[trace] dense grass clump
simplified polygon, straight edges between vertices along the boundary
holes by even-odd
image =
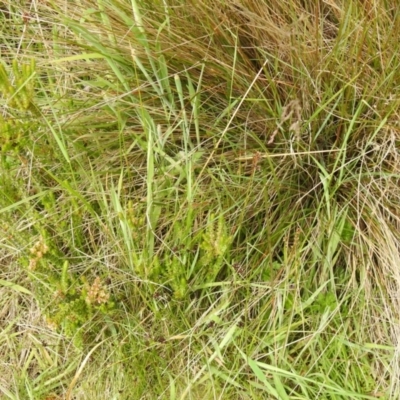
[[[399,124],[400,13],[396,1],[204,0],[84,0],[63,2],[57,1],[7,2],[0,6],[1,41],[0,82],[2,112],[0,116],[0,316],[0,392],[5,399],[394,399],[400,397],[399,338],[400,259],[399,252],[400,179]]]

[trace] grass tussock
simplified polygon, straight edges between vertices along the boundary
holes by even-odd
[[[1,356],[0,393],[8,399],[391,399],[399,398],[399,211],[399,113],[400,15],[395,1],[314,1],[202,0],[135,1],[110,0],[6,2],[0,6],[1,41],[0,82],[2,112],[0,116],[0,226]]]

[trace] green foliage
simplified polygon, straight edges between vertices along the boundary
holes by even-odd
[[[61,330],[67,335],[73,337],[75,344],[79,346],[83,345],[83,334],[82,327],[88,322],[112,314],[115,304],[111,299],[107,288],[98,276],[90,284],[85,275],[79,275],[70,270],[69,261],[64,261],[61,267],[62,259],[58,252],[48,246],[42,237],[30,250],[29,264],[27,270],[36,289],[36,294],[39,302],[45,311],[48,324],[57,330]],[[99,328],[94,330],[89,326],[87,330],[90,335],[96,334]]]
[[[229,253],[231,242],[232,244],[232,237],[228,234],[228,230],[223,215],[221,214],[217,217],[212,213],[208,216],[208,221],[206,229],[201,238],[201,245],[200,243],[201,253],[199,263],[202,279],[205,283],[214,282],[223,265],[230,265]]]
[[[24,63],[19,65],[17,59],[14,59],[12,63],[12,72],[13,76],[9,77],[6,68],[2,62],[0,62],[0,87],[7,101],[9,107],[14,108],[20,111],[30,111],[34,113],[38,113],[37,109],[34,102],[36,78],[36,62],[34,58],[32,58],[29,64]]]
[[[38,115],[38,112],[34,102],[36,79],[36,72],[35,59],[31,58],[30,64],[26,64],[18,65],[17,58],[12,61],[12,76],[10,76],[3,62],[0,62],[0,89],[6,102],[6,105],[10,108],[10,112],[5,115],[0,115],[0,147],[2,155],[6,154],[11,151],[18,154],[20,152],[30,144],[32,139],[31,134],[38,126],[34,121],[27,118],[26,113],[28,110],[31,114]]]
[[[323,2],[242,0],[223,2],[205,0],[37,2],[27,18],[24,2],[17,0],[0,8],[3,39],[1,48],[0,83],[3,110],[0,120],[1,163],[0,168],[0,308],[5,318],[0,318],[0,351],[5,365],[14,367],[0,385],[0,397],[34,399],[51,395],[68,398],[273,399],[344,399],[399,398],[400,374],[395,361],[398,286],[399,200],[399,116],[400,20],[390,2],[336,1]],[[37,297],[40,312],[58,332],[57,336],[33,318],[39,314],[32,296]],[[27,316],[31,329],[21,329],[21,320]],[[71,337],[79,347],[71,356]]]
[[[29,132],[30,125],[29,122],[23,122],[19,120],[13,119],[6,119],[0,115],[0,141],[1,151],[2,155],[10,151],[20,152],[30,141],[27,132]]]
[[[189,288],[191,288],[215,282],[217,276],[224,266],[230,265],[229,254],[229,250],[232,240],[231,236],[229,235],[223,215],[217,217],[212,213],[208,216],[206,226],[194,234],[194,228],[196,223],[194,210],[189,210],[184,221],[175,221],[173,226],[171,242],[172,251],[166,251],[160,256],[156,256],[153,261],[149,276],[150,279],[161,284],[170,286],[175,298],[181,300],[185,298],[190,292]]]

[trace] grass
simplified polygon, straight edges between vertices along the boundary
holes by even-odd
[[[1,39],[0,196],[0,394],[7,399],[372,399],[395,399],[400,396],[399,337],[399,216],[400,208],[399,118],[400,14],[394,1],[274,1],[108,0],[65,2],[53,1],[5,2],[0,6]]]

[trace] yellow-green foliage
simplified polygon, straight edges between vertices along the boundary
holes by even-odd
[[[0,116],[0,149],[3,154],[10,151],[14,151],[18,152],[26,146],[31,138],[29,132],[35,129],[36,123],[30,119],[27,119],[23,113],[28,112],[37,116],[39,113],[34,101],[36,78],[36,71],[35,60],[32,58],[29,64],[23,64],[19,65],[16,59],[13,60],[11,71],[8,72],[4,64],[0,62],[0,88],[6,105],[10,110],[6,113]]]
[[[172,251],[166,251],[152,260],[152,266],[146,278],[170,287],[173,293],[174,298],[180,300],[185,298],[189,292],[189,287],[195,287],[209,283],[215,282],[217,276],[224,266],[230,264],[229,249],[233,238],[228,234],[226,223],[222,215],[217,217],[213,214],[209,214],[206,227],[195,235],[195,215],[191,210],[187,215],[185,220],[175,222],[173,228]],[[144,269],[137,269],[138,273]]]
[[[0,62],[0,88],[7,102],[9,107],[24,111],[30,110],[31,111],[36,112],[36,108],[33,103],[36,79],[35,80],[36,70],[35,59],[32,58],[29,64],[18,64],[18,62],[15,58],[12,63],[12,77],[9,76],[4,65]]]
[[[203,234],[201,243],[202,255],[200,259],[200,265],[206,269],[205,276],[206,274],[206,281],[213,281],[222,267],[225,260],[232,241],[231,236],[228,234],[226,224],[222,214],[217,218],[214,214],[210,214],[206,232]]]
[[[110,298],[108,289],[98,276],[90,284],[84,275],[80,276],[70,270],[68,261],[62,262],[57,252],[50,248],[42,237],[30,250],[28,270],[30,276],[35,284],[37,298],[46,311],[47,322],[55,329],[62,329],[68,336],[74,336],[75,344],[82,345],[83,335],[80,328],[88,321],[93,320],[98,315],[110,314],[114,308],[114,303]],[[89,329],[89,333],[96,333]]]

